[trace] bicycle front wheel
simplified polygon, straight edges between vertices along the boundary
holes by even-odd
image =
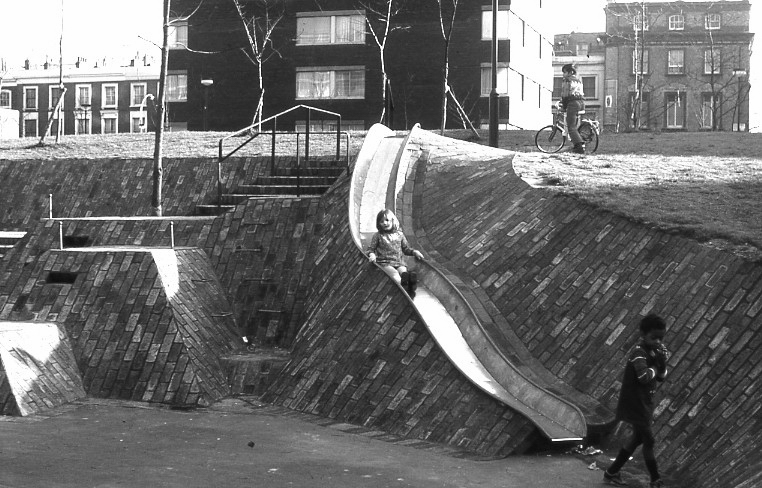
[[[597,133],[589,123],[582,123],[578,129],[579,133],[585,144],[585,148],[587,153],[593,153],[597,150],[599,142],[599,138]]]
[[[555,153],[561,150],[567,140],[560,129],[554,125],[549,125],[542,128],[536,133],[535,140],[536,147],[541,151],[545,153]]]

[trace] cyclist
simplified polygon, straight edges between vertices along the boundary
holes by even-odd
[[[565,113],[566,122],[568,134],[573,144],[573,152],[581,154],[585,154],[585,148],[584,143],[578,131],[578,114],[585,109],[583,89],[583,85],[581,79],[576,76],[577,71],[573,64],[567,64],[562,67],[563,78],[561,88],[561,96],[560,107]]]

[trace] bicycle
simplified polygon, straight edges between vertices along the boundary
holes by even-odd
[[[535,144],[538,149],[545,153],[555,153],[560,151],[564,146],[568,139],[568,133],[565,118],[565,112],[561,111],[557,104],[554,113],[554,123],[538,130],[535,136]],[[585,145],[585,151],[589,153],[593,153],[597,150],[599,142],[600,126],[598,121],[581,117],[578,127],[578,131]],[[579,115],[585,114],[585,111],[580,111]]]

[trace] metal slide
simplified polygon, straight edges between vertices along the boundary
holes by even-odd
[[[583,414],[577,406],[552,393],[527,377],[511,363],[484,331],[475,312],[457,288],[427,256],[427,261],[411,263],[409,268],[414,268],[419,278],[418,290],[412,302],[432,336],[453,364],[475,385],[491,396],[527,417],[553,442],[581,440],[587,435],[587,427]],[[349,223],[353,238],[359,250],[363,252],[375,232],[375,217],[379,210],[390,207],[396,214],[395,201],[405,179],[404,170],[400,172],[400,161],[404,156],[409,135],[400,137],[383,125],[376,124],[369,131],[358,155],[352,176],[349,199]]]

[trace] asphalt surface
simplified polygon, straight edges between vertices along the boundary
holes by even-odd
[[[0,417],[0,487],[331,487],[342,488],[371,487],[428,487],[574,488],[602,486],[602,471],[589,468],[593,458],[563,452],[545,453],[487,460],[461,456],[450,447],[387,439],[382,433],[358,430],[346,424],[330,423],[323,419],[260,404],[255,399],[226,399],[208,410],[180,411],[141,403],[91,399],[66,406],[46,415],[26,417]]]

